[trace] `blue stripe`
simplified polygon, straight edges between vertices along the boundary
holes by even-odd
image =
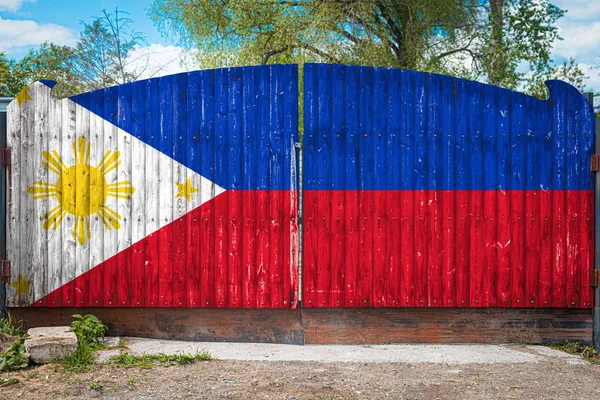
[[[505,89],[456,78],[412,71],[402,71],[382,68],[313,64],[305,64],[305,189],[313,190],[347,189],[352,190],[589,190],[591,186],[588,164],[593,148],[593,114],[590,105],[574,87],[559,81],[548,81],[549,100],[541,100]],[[345,163],[338,152],[345,147]]]
[[[296,65],[271,65],[262,66],[200,71],[138,81],[72,97],[75,102],[226,189],[253,190],[288,190],[296,185],[291,180],[291,156],[297,136],[298,98],[297,94],[298,74]],[[146,116],[137,117],[142,109],[148,110]],[[104,101],[89,101],[103,95]],[[188,97],[192,92],[195,102],[190,103]]]

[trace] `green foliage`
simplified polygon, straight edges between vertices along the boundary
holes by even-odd
[[[23,343],[23,339],[20,338],[13,343],[12,346],[0,353],[0,371],[11,371],[23,369],[27,368],[29,364],[29,355],[25,352],[25,348]]]
[[[24,336],[26,333],[23,327],[23,321],[19,321],[16,325],[11,317],[10,312],[6,318],[0,319],[0,334],[6,336],[10,337],[15,336]]]
[[[161,32],[189,48],[200,49],[198,56],[204,67],[310,61],[374,65],[405,68],[427,68],[428,62],[435,59],[436,63],[452,54],[446,54],[449,48],[453,48],[476,21],[479,5],[477,0],[365,0],[361,1],[247,0],[228,1],[154,0],[148,13]]]
[[[96,316],[89,314],[83,316],[79,314],[75,314],[71,317],[75,319],[71,324],[70,331],[75,333],[77,335],[79,343],[83,342],[89,344],[98,342],[98,339],[103,339],[108,329],[108,327],[101,322]]]
[[[126,12],[115,9],[114,14],[103,10],[103,16],[96,18],[90,23],[82,22],[83,26],[79,41],[74,47],[62,46],[47,42],[42,43],[37,49],[32,49],[20,60],[10,59],[0,51],[0,93],[9,96],[15,96],[28,85],[39,80],[53,80],[58,83],[53,89],[53,94],[60,98],[87,91],[136,80],[147,66],[148,54],[142,55],[136,59],[131,58],[132,51],[138,46],[145,44],[145,36],[129,27],[132,21]]]
[[[548,97],[548,91],[544,81],[551,80],[562,80],[572,85],[582,92],[586,89],[585,81],[586,77],[584,73],[578,66],[572,57],[568,62],[566,61],[561,65],[553,68],[549,68],[543,73],[531,74],[527,79],[525,83],[525,91],[530,94],[539,98],[544,99]]]
[[[71,324],[70,330],[76,334],[78,339],[78,347],[72,356],[60,358],[59,362],[67,371],[74,372],[84,372],[95,368],[94,357],[94,351],[105,347],[103,343],[97,340],[103,339],[105,334],[108,329],[96,316],[90,314],[83,316],[79,314],[75,314],[71,316],[75,319]]]
[[[174,365],[187,365],[195,363],[197,361],[207,361],[212,360],[212,356],[207,352],[201,352],[194,355],[184,353],[180,353],[173,355],[167,355],[162,353],[149,355],[137,356],[126,353],[111,357],[109,360],[114,367],[123,367],[127,368],[132,367],[138,367],[144,369],[150,369],[155,367],[156,363],[162,366],[166,367]]]
[[[559,350],[566,352],[570,354],[576,354],[581,356],[587,361],[593,364],[600,365],[600,354],[592,346],[588,346],[578,342],[566,341],[564,343],[551,345],[550,347],[554,349]]]
[[[240,0],[234,1],[154,0],[147,14],[163,34],[196,51],[197,58],[203,67],[214,67],[252,64],[322,62],[369,65],[410,69],[447,74],[487,82],[512,89],[523,88],[534,95],[544,91],[538,83],[563,72],[572,79],[573,67],[564,71],[553,67],[550,55],[554,42],[560,40],[556,23],[566,12],[546,0],[371,0],[355,1],[335,0],[327,1],[285,0]],[[522,71],[525,64],[529,71]]]
[[[130,56],[136,47],[145,44],[145,35],[130,28],[132,21],[128,16],[129,14],[116,8],[113,14],[103,10],[103,17],[96,18],[90,23],[82,22],[83,26],[79,41],[73,50],[72,65],[75,72],[86,90],[93,90],[136,80],[146,67],[141,62],[141,68],[137,70],[131,66],[132,61],[137,63],[141,60],[131,60]]]
[[[103,385],[97,382],[93,382],[93,381],[89,383],[90,389],[91,389],[95,391],[100,390],[103,386]]]

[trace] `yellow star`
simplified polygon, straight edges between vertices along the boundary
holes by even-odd
[[[191,182],[191,178],[188,178],[186,183],[175,182],[178,188],[178,192],[175,198],[185,197],[189,203],[191,200],[191,194],[198,192],[198,189],[192,186]]]
[[[33,281],[34,280],[25,280],[20,272],[18,278],[15,282],[11,282],[10,285],[14,287],[16,291],[17,296],[23,293],[28,296],[31,294],[29,288]]]
[[[28,90],[29,90],[29,86],[28,86],[20,92],[15,98],[18,102],[19,107],[22,107],[22,104],[27,100],[33,100],[33,98],[29,95]]]

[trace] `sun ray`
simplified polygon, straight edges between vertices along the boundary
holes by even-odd
[[[42,152],[42,159],[43,157],[42,163],[45,167],[58,175],[61,175],[63,171],[67,168],[61,158],[56,151],[52,151],[52,153],[48,152]]]
[[[59,208],[51,215],[46,214],[42,219],[46,219],[43,225],[43,229],[49,229],[56,230],[61,223],[63,219],[66,215],[67,211],[63,210],[60,205],[55,208]]]
[[[109,207],[105,205],[103,205],[99,211],[98,209],[98,214],[100,214],[113,228],[118,229],[121,227],[120,222],[123,218],[117,213]]]
[[[137,190],[131,185],[129,181],[122,181],[111,184],[107,185],[107,188],[106,192],[108,196],[130,200],[133,193]]]
[[[106,153],[102,161],[98,164],[97,169],[104,175],[121,165],[120,155],[120,151],[114,151],[108,150]]]
[[[89,216],[78,216],[74,224],[72,236],[83,246],[89,237],[90,239],[89,220]]]
[[[34,181],[34,184],[28,190],[29,193],[34,195],[34,200],[40,199],[54,197],[58,194],[58,191],[56,185],[45,182],[39,181]]]

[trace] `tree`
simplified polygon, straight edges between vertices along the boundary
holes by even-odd
[[[514,89],[527,82],[529,73],[519,71],[519,67],[525,64],[538,80],[552,71],[550,54],[554,41],[561,39],[558,34],[558,29],[555,24],[566,12],[552,4],[547,0],[489,0],[489,7],[486,11],[488,22],[484,27],[481,44],[482,71],[487,78],[488,82],[494,85]]]
[[[567,61],[563,62],[563,64],[549,69],[543,73],[530,74],[525,84],[525,91],[530,94],[539,98],[548,98],[548,91],[544,81],[551,80],[562,80],[572,85],[582,92],[586,89],[585,81],[587,78],[584,72],[579,67],[573,58],[571,58]]]
[[[314,61],[355,64],[366,64],[415,69],[426,68],[430,59],[437,63],[459,51],[455,44],[461,35],[469,33],[478,16],[479,3],[475,0],[332,0],[328,1],[282,0],[213,0],[207,1],[185,0],[155,0],[149,11],[150,17],[164,34],[175,38],[185,47],[200,49],[199,56],[204,63],[211,65],[256,64]]]
[[[559,39],[556,21],[564,15],[564,11],[545,0],[259,0],[154,0],[148,14],[164,35],[172,37],[188,48],[197,50],[197,55],[204,67],[310,61],[383,66],[437,72],[482,81],[513,89],[525,87],[532,75],[521,70],[526,64],[538,80],[552,72],[550,54],[554,41]]]
[[[44,79],[58,81],[54,89],[54,94],[60,97],[71,95],[79,92],[82,88],[77,76],[72,71],[71,61],[73,54],[73,49],[67,46],[61,46],[46,42],[41,44],[38,49],[32,49],[20,60],[8,59],[3,55],[0,56],[0,92],[10,96],[14,96],[20,92],[26,86],[38,80]]]
[[[144,72],[147,65],[147,54],[145,54],[146,64],[130,57],[133,50],[138,46],[145,44],[145,36],[141,33],[131,29],[130,25],[133,21],[128,17],[129,13],[116,9],[113,14],[103,10],[103,16],[95,19],[90,23],[82,22],[83,30],[80,34],[80,39],[74,50],[72,62],[75,74],[78,75],[86,90],[94,90],[117,84],[120,84],[136,80]]]

